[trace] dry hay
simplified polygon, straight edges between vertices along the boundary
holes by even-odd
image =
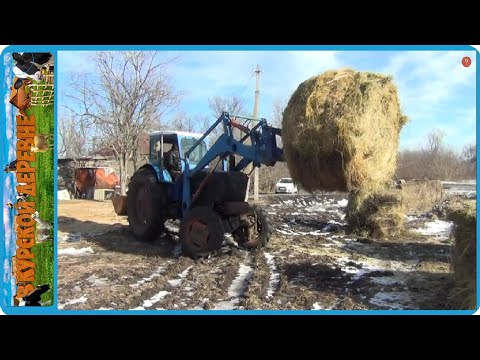
[[[452,264],[454,272],[455,282],[455,287],[452,293],[452,299],[453,307],[457,309],[476,309],[476,200],[465,200],[465,201],[453,204],[448,210],[447,219],[454,222],[454,228],[452,233],[454,238],[454,248],[452,256]]]
[[[441,202],[444,195],[443,188],[441,181],[436,180],[432,181],[414,180],[416,181],[409,181],[400,185],[403,193],[404,205],[407,214],[416,213],[421,213],[431,211],[435,204],[439,204]]]
[[[346,209],[346,220],[354,232],[368,235],[375,238],[383,238],[397,235],[402,231],[405,217],[405,212],[403,195],[402,191],[397,189],[385,188],[374,193],[366,195],[359,193],[349,193],[349,202]]]
[[[282,136],[287,164],[292,178],[308,191],[321,190],[360,191],[371,193],[385,185],[392,177],[396,168],[396,163],[400,130],[408,119],[402,115],[396,87],[390,77],[364,72],[358,72],[348,69],[337,71],[328,71],[321,75],[313,77],[301,83],[293,94],[283,114],[282,129]]]

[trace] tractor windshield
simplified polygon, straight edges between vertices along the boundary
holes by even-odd
[[[190,163],[195,164],[197,164],[205,155],[207,151],[207,147],[205,143],[206,142],[203,142],[195,148],[190,154],[189,159]],[[184,153],[191,149],[198,139],[192,138],[185,138],[181,139],[181,144],[182,152]]]

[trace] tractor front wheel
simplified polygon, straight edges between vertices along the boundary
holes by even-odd
[[[196,258],[208,255],[210,252],[221,249],[224,238],[224,230],[221,217],[212,208],[204,206],[197,206],[190,209],[182,221],[180,227],[180,237],[182,245],[182,249],[185,254],[195,259]]]
[[[263,247],[267,244],[270,239],[272,231],[266,213],[259,206],[253,205],[252,207],[253,211],[249,214],[245,215],[251,226],[247,227],[242,227],[233,232],[232,235],[235,241],[242,247],[248,249],[255,249]]]

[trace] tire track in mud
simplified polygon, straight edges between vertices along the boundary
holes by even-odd
[[[207,258],[195,260],[182,256],[173,260],[173,264],[169,270],[161,273],[162,280],[157,282],[156,292],[143,293],[143,301],[130,309],[140,310],[145,309],[150,310],[154,309],[161,310],[166,309],[170,310],[189,309],[210,309],[215,308],[216,304],[226,300],[232,301],[231,296],[235,299],[241,286],[235,283],[237,272],[241,269],[244,258],[248,258],[247,252],[242,252],[235,249],[231,250],[227,248],[222,250],[232,253],[228,255],[221,254]]]
[[[193,266],[193,260],[186,258],[181,258],[174,260],[169,260],[169,267],[156,276],[154,280],[146,284],[150,286],[141,288],[140,292],[130,304],[129,309],[134,310],[139,310],[163,308],[162,301],[165,297],[172,293],[176,285],[180,285],[184,277],[186,276]]]
[[[253,268],[252,275],[249,280],[239,305],[248,310],[264,309],[269,306],[266,302],[268,292],[270,277],[269,266],[262,250],[257,253],[253,254],[252,265]]]
[[[248,283],[253,275],[253,270],[251,266],[245,264],[245,262],[240,263],[237,275],[229,287],[227,293],[228,298],[224,300],[218,301],[213,305],[213,310],[234,310],[239,308],[239,304],[242,296],[244,292],[248,285]]]
[[[127,309],[131,308],[141,300],[151,296],[163,279],[164,273],[170,273],[170,268],[174,265],[175,259],[155,256],[142,256],[131,254],[119,256],[117,252],[105,251],[95,245],[95,252],[91,255],[79,257],[64,257],[59,264],[59,303],[65,305],[64,309],[95,309],[104,308]],[[69,304],[70,299],[78,298],[83,295],[87,300],[81,303]]]
[[[222,310],[234,309],[238,308],[239,299],[242,295],[245,284],[245,279],[249,278],[251,271],[251,258],[247,251],[234,249],[229,255],[223,254],[201,262],[189,279],[189,286],[193,287],[193,293],[187,294],[191,303],[186,308],[198,310],[206,310],[213,309]]]

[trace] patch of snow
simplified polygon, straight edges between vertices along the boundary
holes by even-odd
[[[59,231],[57,233],[57,238],[58,242],[79,242],[81,239],[81,234],[75,233],[67,233]]]
[[[138,281],[136,283],[132,284],[128,285],[133,288],[137,288],[148,282],[152,281],[154,278],[159,277],[164,271],[165,273],[165,266],[161,265],[163,266],[159,266],[154,273],[153,273],[148,277]]]
[[[343,207],[347,206],[348,202],[349,201],[345,198],[339,201],[337,201],[337,205]]]
[[[396,278],[393,276],[383,276],[379,277],[370,277],[370,280],[374,282],[375,284],[380,285],[387,286],[402,283],[402,281],[397,278]]]
[[[116,310],[113,308],[109,308],[101,307],[97,309],[93,309],[96,310]]]
[[[267,212],[267,214],[272,215],[276,215],[276,212]]]
[[[220,301],[215,304],[213,310],[232,310],[236,309],[239,301],[238,299],[230,299],[232,300],[224,301]]]
[[[166,223],[164,224],[166,229],[170,232],[178,232],[179,230],[179,228],[177,226]]]
[[[171,294],[169,293],[171,292],[162,290],[149,299],[144,301],[142,305],[136,308],[131,309],[134,310],[145,310],[145,308],[149,308],[153,306],[156,303],[162,300],[166,295]]]
[[[193,266],[190,266],[187,268],[179,274],[178,273],[179,278],[177,279],[169,280],[168,282],[171,286],[176,287],[180,285],[186,277]]]
[[[175,287],[179,286],[182,282],[184,280],[180,279],[174,279],[172,280],[168,280],[168,282],[171,286]]]
[[[330,234],[327,232],[322,232],[323,228],[322,230],[318,230],[307,233],[310,235],[319,236],[324,236]]]
[[[95,287],[100,287],[107,286],[109,281],[108,278],[99,278],[94,274],[93,274],[88,278],[86,279],[90,284],[91,285]]]
[[[387,271],[410,272],[415,271],[416,268],[419,262],[418,260],[410,260],[403,262],[399,261],[381,260],[373,258],[365,258],[360,262],[356,262],[352,259],[347,257],[339,257],[337,260],[337,266],[340,266],[342,271],[353,275],[352,280],[357,280],[364,276],[368,276],[369,273],[375,271]],[[358,263],[361,267],[359,268],[346,264],[350,262]],[[392,278],[399,279],[394,276]],[[371,277],[372,281],[373,279],[376,277]]]
[[[276,231],[277,231],[284,235],[300,235],[294,232],[289,230],[289,231],[284,230],[280,229],[276,229]]]
[[[268,298],[272,297],[275,292],[277,291],[279,284],[280,280],[280,276],[277,270],[276,264],[275,264],[273,255],[265,252],[264,254],[266,258],[267,262],[268,267],[269,265],[270,271],[270,276],[269,285],[267,291],[267,298]]]
[[[186,277],[193,266],[189,266],[189,267],[184,270],[184,271],[179,274],[180,279],[181,278],[185,278]]]
[[[200,304],[194,307],[192,310],[206,310],[204,309],[205,305],[209,300],[208,298],[203,298]]]
[[[328,224],[337,225],[343,226],[344,224],[345,223],[341,223],[334,220],[330,220],[328,223]]]
[[[239,268],[237,276],[233,281],[228,290],[228,295],[231,299],[224,301],[220,301],[215,304],[213,308],[215,310],[232,310],[238,308],[239,299],[241,295],[247,287],[249,279],[253,276],[253,269],[249,266],[242,263]]]
[[[92,254],[94,253],[93,249],[90,247],[86,247],[88,248],[79,248],[81,249],[71,248],[59,249],[58,251],[58,255],[60,256],[64,255],[69,256],[82,256]]]
[[[87,298],[83,296],[77,299],[70,300],[63,304],[59,304],[58,307],[58,309],[63,310],[65,306],[69,305],[80,304],[85,303],[87,300]]]
[[[57,200],[71,200],[70,195],[68,191],[69,190],[63,189],[65,190],[61,190],[57,191]]]
[[[425,223],[423,228],[415,229],[415,231],[421,234],[425,235],[429,235],[447,237],[449,236],[452,228],[452,222],[440,220],[436,220],[434,221]]]
[[[228,291],[228,295],[232,297],[239,297],[246,288],[248,280],[250,279],[253,274],[253,271],[251,267],[242,263],[239,268],[237,276],[233,281]]]
[[[405,304],[411,301],[410,295],[406,292],[379,292],[374,295],[369,301],[370,303],[374,305],[383,307],[387,307],[393,310],[399,310],[407,308]]]

